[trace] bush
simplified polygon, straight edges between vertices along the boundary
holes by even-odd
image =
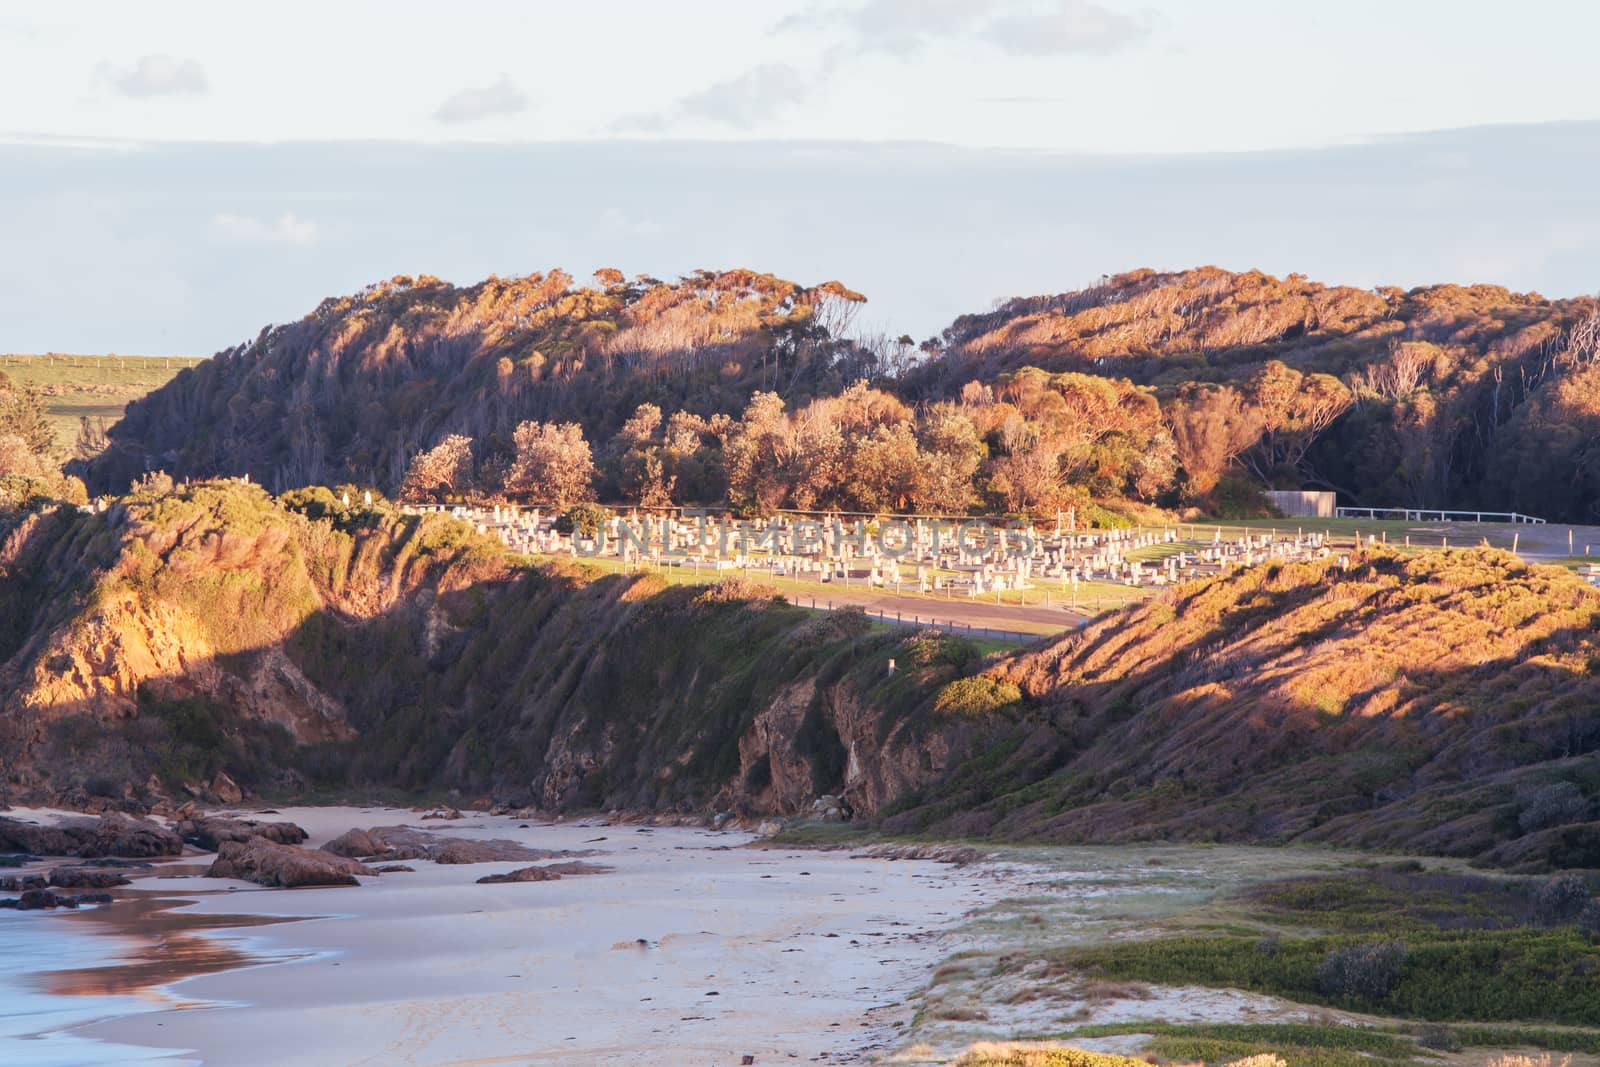
[[[958,679],[947,684],[939,692],[935,701],[935,710],[941,714],[978,718],[1005,711],[1020,703],[1022,696],[1020,689],[1014,683],[997,679],[986,675],[979,675],[973,677]]]
[[[1390,941],[1355,945],[1330,951],[1317,969],[1316,982],[1319,991],[1330,997],[1347,997],[1377,1003],[1388,997],[1398,983],[1406,952],[1405,944]]]
[[[609,510],[598,504],[586,502],[574,505],[554,521],[553,528],[560,533],[570,535],[576,532],[587,537],[593,537],[597,535],[602,525],[610,520],[612,516]]]
[[[1236,520],[1281,517],[1281,512],[1270,502],[1261,488],[1252,481],[1235,477],[1224,477],[1218,482],[1211,495],[1211,511],[1214,518]]]
[[[1519,791],[1517,799],[1519,805],[1518,826],[1524,834],[1560,825],[1586,821],[1592,806],[1580,789],[1571,782],[1556,782]]]
[[[1417,1032],[1417,1043],[1424,1048],[1448,1052],[1460,1051],[1462,1046],[1453,1029],[1441,1024],[1429,1024],[1421,1027]]]
[[[1556,924],[1577,919],[1591,903],[1591,896],[1584,878],[1576,875],[1566,875],[1552,878],[1539,885],[1532,895],[1536,913],[1542,922]]]

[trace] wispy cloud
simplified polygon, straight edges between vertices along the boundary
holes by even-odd
[[[215,238],[233,242],[269,245],[310,245],[317,241],[319,234],[315,223],[298,217],[293,212],[287,211],[275,220],[265,220],[229,212],[219,212],[210,219],[210,231]]]
[[[144,55],[129,65],[118,65],[108,62],[100,64],[97,70],[99,77],[117,92],[130,98],[141,99],[168,96],[192,96],[207,93],[209,86],[204,69],[198,61],[164,54]]]
[[[528,97],[515,85],[507,74],[501,73],[495,81],[486,86],[466,88],[452,94],[443,101],[432,117],[437,121],[447,123],[466,123],[492,117],[516,114],[526,111],[530,105]]]
[[[874,55],[908,59],[934,46],[978,42],[1013,56],[1037,58],[1104,55],[1134,45],[1150,33],[1149,19],[1117,11],[1090,0],[865,0],[842,4],[829,0],[817,0],[807,8],[778,22],[776,30],[816,35],[824,41],[812,63],[765,63],[679,99],[664,110],[622,118],[613,128],[623,131],[661,132],[686,119],[740,129],[756,127],[803,103],[851,61]]]
[[[1062,0],[1049,10],[1001,15],[982,29],[983,37],[1010,54],[1038,56],[1063,55],[1099,55],[1117,51],[1138,41],[1149,33],[1149,26],[1141,20],[1086,0]]]

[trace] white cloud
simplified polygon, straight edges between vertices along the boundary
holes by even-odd
[[[887,54],[906,58],[938,43],[982,39],[1012,54],[1038,55],[1101,54],[1122,48],[1150,32],[1144,18],[1125,14],[1091,0],[864,0],[854,4],[815,3],[803,12],[780,21],[779,30],[844,30],[840,48],[859,54]]]
[[[686,116],[705,119],[736,127],[750,127],[776,115],[808,95],[820,78],[787,64],[765,64],[680,100],[676,108]]]
[[[180,58],[164,54],[149,54],[141,57],[130,65],[118,66],[103,62],[98,69],[99,76],[115,90],[125,96],[138,99],[166,96],[185,96],[202,95],[208,91],[208,82],[204,69],[196,60]]]
[[[286,212],[273,222],[228,212],[219,212],[211,217],[210,229],[213,236],[223,240],[244,243],[272,245],[313,245],[318,237],[318,228],[314,222],[300,218],[292,212]]]
[[[1042,56],[1051,55],[1096,55],[1114,52],[1144,37],[1149,31],[1148,26],[1140,20],[1085,0],[1063,0],[1047,11],[1005,15],[989,23],[983,30],[984,38],[1011,54]]]
[[[851,60],[880,54],[906,60],[934,45],[980,41],[1013,56],[1049,57],[1108,54],[1135,43],[1150,32],[1146,21],[1087,0],[865,0],[843,6],[822,1],[778,22],[776,29],[820,35],[828,41],[810,64],[766,63],[682,98],[660,112],[626,117],[614,125],[616,130],[660,133],[686,118],[739,129],[755,128],[804,102]]]
[[[433,116],[436,121],[447,123],[466,123],[492,117],[515,114],[525,111],[529,106],[529,99],[511,80],[507,74],[502,73],[495,81],[486,86],[463,89],[445,98]]]

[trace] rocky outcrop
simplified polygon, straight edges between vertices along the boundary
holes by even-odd
[[[358,876],[375,876],[376,872],[354,860],[321,850],[281,844],[262,838],[253,838],[247,841],[225,841],[220,844],[217,857],[208,871],[208,877],[243,880],[269,887],[293,888],[316,886],[359,886]]]
[[[130,879],[114,870],[94,869],[79,867],[58,867],[49,872],[48,881],[50,886],[59,888],[88,889],[102,890],[124,885],[130,884]]]
[[[183,841],[176,834],[154,822],[119,814],[110,814],[93,821],[71,820],[52,826],[45,826],[0,816],[0,852],[18,852],[49,856],[74,856],[82,858],[115,857],[148,858],[180,855]]]
[[[307,839],[307,834],[302,828],[292,823],[282,821],[266,822],[213,816],[181,821],[176,826],[177,831],[187,843],[208,851],[217,851],[224,841],[242,842],[258,837],[280,844],[299,845]]]
[[[96,904],[110,904],[114,899],[107,893],[96,893],[72,895],[57,894],[52,889],[36,888],[23,892],[19,898],[0,899],[0,908],[20,910],[43,910],[59,908],[75,909],[83,905]]]
[[[612,869],[603,865],[586,863],[581,861],[569,862],[526,867],[504,873],[485,876],[477,879],[477,884],[496,884],[549,881],[558,880],[563,877],[600,874],[608,872]]]
[[[498,839],[485,840],[449,837],[400,826],[349,830],[322,847],[335,855],[376,862],[424,859],[443,864],[466,864],[522,860],[541,860],[581,854],[568,851],[558,851],[530,848],[513,841]]]

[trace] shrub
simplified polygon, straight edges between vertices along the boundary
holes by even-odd
[[[1234,520],[1281,517],[1281,512],[1272,505],[1262,489],[1253,482],[1243,478],[1225,477],[1220,480],[1213,491],[1211,511],[1216,518]]]
[[[1384,1000],[1397,986],[1406,953],[1406,946],[1398,941],[1359,944],[1330,951],[1317,969],[1316,982],[1319,991],[1330,997],[1348,997],[1375,1003]]]
[[[611,512],[599,504],[584,502],[571,507],[554,521],[553,528],[558,532],[569,535],[575,532],[588,537],[596,536],[602,525],[611,519]]]
[[[986,675],[979,675],[973,677],[958,679],[947,684],[939,692],[935,701],[935,710],[944,715],[979,718],[1002,712],[1021,702],[1021,690],[1014,683],[997,679]]]
[[[1533,901],[1536,913],[1542,922],[1553,924],[1573,920],[1579,917],[1591,902],[1591,897],[1585,880],[1578,875],[1565,875],[1552,878],[1542,883],[1534,890]]]
[[[1580,931],[1591,938],[1600,937],[1600,899],[1595,899],[1590,901],[1579,916],[1578,923]]]
[[[1517,798],[1519,806],[1518,825],[1524,834],[1560,825],[1584,821],[1588,817],[1591,805],[1580,789],[1571,782],[1556,782],[1519,791]]]
[[[1429,1024],[1421,1027],[1417,1032],[1417,1042],[1421,1047],[1440,1051],[1451,1052],[1459,1051],[1462,1046],[1453,1029],[1441,1024]]]

